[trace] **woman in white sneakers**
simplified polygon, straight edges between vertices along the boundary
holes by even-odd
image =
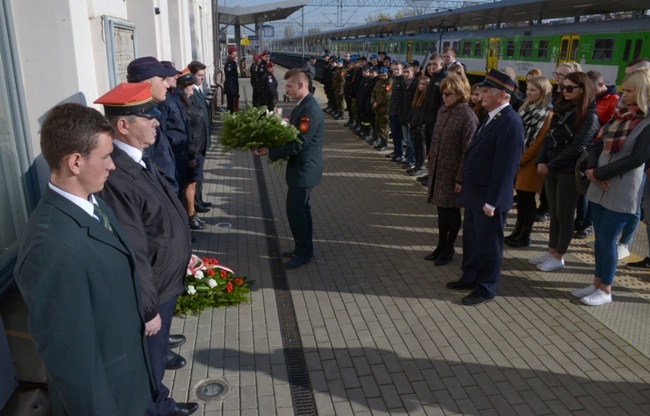
[[[622,83],[623,95],[613,116],[600,130],[594,142],[589,148],[588,168],[585,175],[590,182],[586,197],[591,203],[591,209],[596,237],[595,250],[595,275],[593,283],[586,288],[572,290],[571,295],[581,298],[581,302],[587,305],[596,306],[612,302],[611,291],[617,264],[617,238],[624,226],[636,213],[642,193],[645,167],[650,157],[650,119],[648,115],[650,104],[650,69],[638,69],[627,75]]]

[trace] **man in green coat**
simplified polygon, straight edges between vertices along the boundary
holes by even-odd
[[[152,382],[144,330],[145,325],[134,255],[112,212],[104,202],[93,195],[102,189],[110,171],[115,168],[110,155],[113,149],[111,125],[97,110],[68,102],[53,108],[46,117],[41,130],[41,150],[51,170],[49,183],[41,200],[29,219],[26,231],[21,240],[14,276],[28,308],[30,332],[37,350],[45,365],[53,416],[71,415],[116,416],[143,415],[151,399]]]
[[[313,256],[313,243],[312,239],[313,229],[311,213],[309,202],[312,189],[321,183],[323,168],[322,146],[324,126],[323,112],[313,95],[309,93],[309,80],[306,74],[300,69],[292,69],[285,74],[286,92],[290,98],[298,101],[298,105],[292,111],[290,121],[299,131],[299,141],[293,141],[276,148],[261,148],[255,151],[257,156],[269,155],[269,159],[273,161],[288,157],[286,172],[286,181],[289,187],[286,202],[286,208],[288,220],[295,244],[294,250],[282,253],[284,257],[290,258],[283,266],[288,269],[296,268],[309,262]]]

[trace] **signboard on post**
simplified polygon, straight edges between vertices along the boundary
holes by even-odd
[[[264,25],[263,28],[263,36],[267,38],[273,38],[274,36],[274,26],[268,25]]]

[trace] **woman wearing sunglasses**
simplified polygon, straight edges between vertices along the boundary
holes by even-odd
[[[444,103],[438,113],[433,133],[428,163],[429,181],[429,192],[428,201],[437,207],[439,236],[437,245],[434,251],[424,258],[428,260],[433,260],[436,266],[444,265],[450,262],[455,254],[454,245],[461,226],[461,212],[459,198],[463,173],[463,158],[471,140],[475,133],[478,125],[477,117],[468,104],[470,97],[471,88],[466,76],[451,74],[441,81],[440,88]]]
[[[636,213],[639,201],[642,196],[645,165],[650,157],[650,119],[648,115],[650,103],[650,69],[639,69],[627,75],[622,82],[623,95],[613,116],[600,130],[593,144],[589,148],[588,168],[585,175],[590,182],[586,197],[591,203],[592,217],[596,235],[595,252],[595,275],[593,283],[586,288],[572,290],[571,295],[581,298],[581,302],[587,305],[596,306],[612,302],[611,290],[617,263],[617,238],[624,226]]]
[[[552,271],[564,268],[564,257],[574,233],[574,214],[579,195],[575,182],[575,166],[578,158],[598,131],[599,125],[597,115],[593,107],[595,88],[585,73],[574,72],[567,75],[560,86],[562,92],[554,106],[554,114],[548,131],[536,160],[538,174],[545,175],[544,184],[550,208],[550,225],[548,251],[542,255],[528,260],[542,271]]]

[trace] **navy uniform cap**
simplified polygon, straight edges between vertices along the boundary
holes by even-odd
[[[127,81],[133,83],[147,80],[157,76],[163,78],[175,76],[177,71],[175,69],[167,68],[154,57],[141,57],[143,58],[138,58],[129,63],[127,67]]]

